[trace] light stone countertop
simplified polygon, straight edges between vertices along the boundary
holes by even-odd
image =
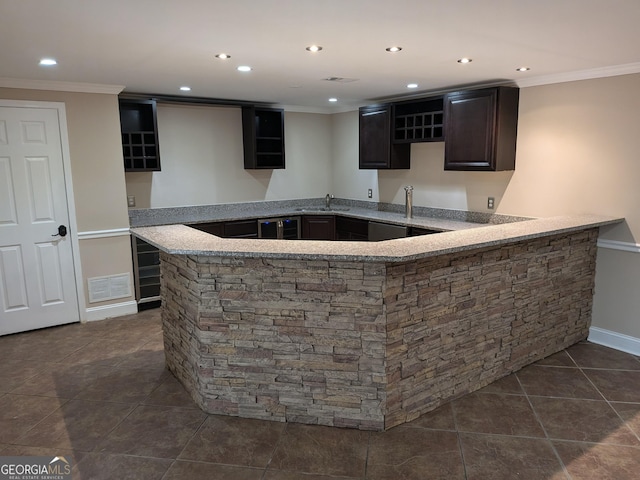
[[[129,209],[130,227],[141,227],[176,224],[190,224],[239,220],[255,218],[268,218],[310,215],[335,215],[378,221],[400,225],[420,227],[440,231],[447,231],[479,227],[490,224],[529,220],[531,217],[525,217],[424,207],[414,206],[414,216],[408,220],[404,215],[404,206],[400,205],[342,199],[337,198],[332,201],[332,210],[324,211],[324,199],[319,198],[257,202],[144,209]]]
[[[378,242],[254,239],[227,239],[218,237],[181,224],[141,227],[130,229],[134,235],[170,254],[254,258],[269,258],[288,259],[398,262],[506,244],[565,233],[574,232],[622,222],[622,218],[588,215],[570,215],[499,224],[479,224],[464,222],[449,224],[451,231],[435,234],[403,238]],[[368,211],[366,217],[372,220],[378,219],[390,222],[389,216],[393,216],[396,223],[408,222],[401,213]],[[443,222],[454,222],[450,220],[417,217],[410,220],[410,224],[433,229],[437,229],[435,220]],[[312,212],[296,212],[300,214],[307,214]],[[356,213],[351,211],[343,213]]]

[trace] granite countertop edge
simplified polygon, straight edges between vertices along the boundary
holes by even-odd
[[[593,215],[568,215],[501,224],[481,225],[429,235],[416,236],[378,242],[256,239],[233,239],[221,238],[181,224],[132,228],[131,233],[167,253],[174,255],[231,257],[236,258],[259,258],[303,260],[354,261],[379,262],[401,262],[513,243],[538,238],[590,229],[622,222],[622,218]],[[429,219],[422,219],[429,226]]]

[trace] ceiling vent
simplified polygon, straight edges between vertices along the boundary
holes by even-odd
[[[349,83],[357,81],[358,79],[353,78],[337,77],[328,77],[323,79],[323,80],[331,82],[340,83]]]

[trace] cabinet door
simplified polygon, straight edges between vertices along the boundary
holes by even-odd
[[[518,89],[513,87],[498,87],[492,88],[451,93],[445,96],[445,170],[482,170],[486,171],[511,170],[515,169],[515,158],[518,100]]]
[[[335,221],[335,217],[331,215],[324,215],[320,216],[302,216],[302,239],[319,240],[335,240],[336,236]]]
[[[391,106],[386,104],[381,106],[369,106],[360,108],[359,115],[359,169],[410,169],[410,144],[392,144],[391,115]]]

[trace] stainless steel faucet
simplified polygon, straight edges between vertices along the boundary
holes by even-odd
[[[406,218],[412,218],[412,212],[413,202],[412,198],[413,186],[409,185],[404,187],[405,189],[406,195],[405,210],[405,214]]]
[[[325,207],[328,211],[329,210],[331,209],[331,200],[334,199],[334,195],[328,194],[327,194],[325,198]]]

